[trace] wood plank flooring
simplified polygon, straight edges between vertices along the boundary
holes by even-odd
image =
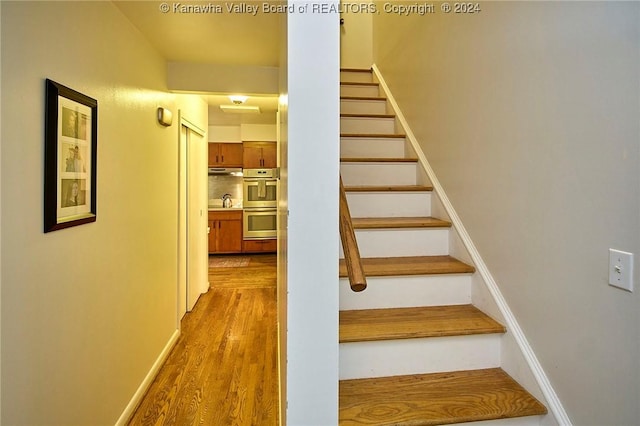
[[[185,316],[182,322],[182,335],[128,425],[213,425],[276,425],[278,421],[278,398],[276,309],[276,255],[242,256],[251,258],[248,266],[237,268],[209,268],[210,291],[201,296],[193,311]]]

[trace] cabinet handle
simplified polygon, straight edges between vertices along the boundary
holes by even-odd
[[[221,162],[224,163],[224,157],[222,154],[221,158]]]

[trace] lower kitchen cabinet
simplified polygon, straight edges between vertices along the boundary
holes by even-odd
[[[233,211],[208,211],[208,218],[209,233],[208,237],[209,253],[241,253],[243,248],[242,221],[242,210],[235,210]]]
[[[249,253],[260,252],[277,252],[277,239],[264,239],[262,240],[243,240],[243,252]]]

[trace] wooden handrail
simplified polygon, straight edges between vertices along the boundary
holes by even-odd
[[[359,251],[345,192],[341,176],[340,178],[340,221],[339,219],[341,240],[345,258],[345,262],[350,283],[351,289],[355,292],[363,291],[367,286],[366,279],[362,265]]]

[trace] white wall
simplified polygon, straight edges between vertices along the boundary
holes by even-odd
[[[277,147],[278,167],[280,167],[280,178],[278,182],[277,251],[277,302],[278,356],[279,396],[279,425],[287,425],[287,351],[288,273],[288,217],[289,211],[288,196],[288,74],[288,23],[287,14],[282,14],[280,22],[279,94],[277,120]]]
[[[2,222],[2,178],[1,180],[2,172],[2,151],[0,148],[0,225]],[[1,243],[2,239],[1,226],[0,227],[0,294],[2,294],[2,245]],[[2,345],[2,336],[1,329],[2,331],[1,320],[2,317],[1,302],[0,300],[0,379],[2,376],[1,371],[2,361],[1,363]],[[2,417],[2,392],[1,379],[0,382],[0,424]],[[1,141],[2,129],[2,104],[0,101],[0,139]],[[2,70],[2,61],[1,48],[0,50],[0,90],[1,92]],[[0,36],[2,33],[2,8],[0,5]]]
[[[178,107],[205,120],[201,127],[206,128],[206,106],[197,98],[177,98],[166,93],[166,64],[111,2],[1,2],[2,76],[2,122],[14,124],[1,128],[2,219],[2,424],[13,425],[113,425],[176,329],[177,221],[177,124],[165,129],[156,122],[155,111],[161,105],[171,109],[176,117]],[[67,85],[98,100],[97,222],[46,234],[42,233],[44,86],[45,77]]]
[[[209,142],[231,142],[254,141],[271,141],[276,142],[276,129],[275,118],[272,124],[242,124],[238,126],[209,126]]]
[[[235,142],[242,143],[240,126],[208,126],[208,142]]]
[[[640,289],[638,260],[640,253],[640,6],[635,2],[482,2],[482,13],[468,16],[450,14],[404,17],[382,14],[374,19],[374,57],[448,195],[505,296],[571,418],[575,425],[635,425],[640,417],[637,396],[640,392]],[[608,286],[608,251],[609,247],[635,252],[635,293],[630,293]]]
[[[288,293],[286,321],[287,333],[287,425],[323,426],[337,424],[338,358],[338,266],[339,110],[339,36],[336,25],[337,16],[330,14],[294,13],[288,16],[288,60],[287,64],[288,110],[287,154],[288,158],[288,267],[286,284]],[[306,2],[292,2],[296,7]]]
[[[276,141],[276,124],[240,124],[241,134],[241,139],[244,141]]]

